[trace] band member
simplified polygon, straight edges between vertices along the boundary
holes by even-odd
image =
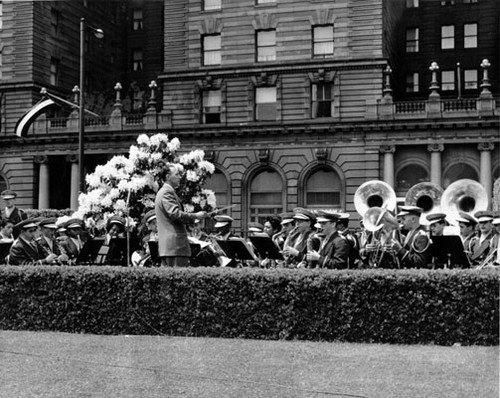
[[[492,222],[494,216],[492,212],[488,211],[478,211],[474,215],[478,222],[480,234],[479,238],[478,243],[471,257],[471,261],[473,265],[481,265],[488,256],[490,251],[490,246],[491,240],[493,236],[493,226]]]
[[[115,215],[110,217],[107,222],[106,229],[105,244],[109,244],[112,238],[125,238],[125,218]]]
[[[232,237],[236,236],[232,234],[232,222],[234,221],[230,216],[224,215],[218,215],[213,218],[217,221],[214,226],[215,230],[215,238],[221,240],[227,240]]]
[[[15,206],[15,201],[17,194],[10,190],[5,190],[0,194],[5,204],[5,208],[2,209],[1,214],[1,218],[9,220],[13,225],[15,225],[28,218],[25,212]]]
[[[318,251],[312,250],[307,252],[307,260],[316,263],[318,268],[341,269],[348,268],[349,244],[345,238],[337,232],[337,223],[339,219],[338,213],[336,213],[325,211],[320,211],[317,218],[317,221],[320,226],[320,230],[325,236]]]
[[[429,222],[429,228],[431,237],[434,236],[443,236],[445,227],[447,223],[446,222],[445,217],[446,219],[446,214],[442,213],[433,213],[435,214],[430,214],[426,216],[426,218]]]
[[[293,217],[294,213],[290,212],[280,213],[281,220],[280,225],[281,223],[281,231],[275,234],[272,238],[273,241],[279,249],[283,250],[283,245],[290,232],[294,229],[295,226]]]
[[[56,239],[55,236],[57,228],[55,218],[45,218],[40,221],[39,226],[41,231],[41,235],[39,238],[35,239],[40,251],[46,255],[53,254],[57,255],[55,262],[59,264],[67,263],[69,257],[64,253]]]
[[[0,243],[3,242],[14,242],[13,231],[14,224],[10,221],[6,219],[1,219],[0,222]]]
[[[279,218],[275,217],[268,217],[265,222],[264,225],[264,232],[271,238],[281,231],[281,222]]]
[[[349,221],[350,215],[347,213],[339,213],[339,220],[337,224],[338,232],[344,236],[349,244],[349,261],[348,268],[357,268],[360,264],[360,258],[359,253],[360,247],[356,236],[349,231]]]
[[[152,260],[150,251],[149,242],[158,242],[158,235],[156,221],[156,217],[155,210],[149,210],[143,217],[142,223],[146,229],[146,233],[141,241],[141,247],[132,254],[131,259],[132,266],[146,267],[159,266],[159,263],[156,263]]]
[[[463,212],[459,212],[459,216],[456,220],[458,223],[460,231],[460,236],[463,244],[464,250],[470,261],[473,253],[478,245],[479,239],[476,235],[477,220],[471,215],[467,213]]]
[[[61,242],[61,246],[69,258],[70,261],[74,261],[77,257],[83,247],[84,242],[82,241],[81,236],[83,228],[83,221],[79,219],[70,219],[65,223],[64,227],[66,230],[67,239]]]
[[[500,215],[497,215],[492,222],[495,227],[497,232],[495,236],[496,238],[496,250],[495,248],[496,253],[493,256],[493,265],[500,265]],[[493,248],[493,243],[492,246]]]
[[[288,236],[283,248],[283,254],[285,257],[287,267],[302,267],[306,266],[306,257],[308,250],[308,241],[309,237],[313,232],[314,225],[316,222],[316,215],[307,209],[297,208],[294,211],[295,230]]]
[[[426,231],[420,224],[419,220],[422,212],[422,208],[415,206],[401,206],[401,211],[398,216],[402,217],[403,224],[408,233],[404,240],[403,244],[396,240],[393,241],[393,248],[396,252],[399,261],[402,267],[407,268],[427,268],[431,253],[430,243],[430,239]]]
[[[262,223],[255,222],[251,222],[249,223],[248,224],[248,231],[250,236],[264,236],[268,235],[264,232],[264,225],[260,224]]]
[[[19,236],[13,244],[10,250],[8,261],[9,264],[14,265],[36,265],[51,264],[56,260],[58,256],[52,253],[47,255],[41,251],[34,240],[36,231],[38,229],[38,225],[32,220],[23,220],[14,227],[19,230]]]

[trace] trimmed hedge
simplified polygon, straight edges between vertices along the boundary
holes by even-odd
[[[75,212],[74,210],[70,209],[23,209],[23,211],[27,214],[28,218],[37,218],[41,217],[48,218],[56,218],[64,216],[69,216]]]
[[[17,267],[1,266],[0,271],[0,329],[49,330],[67,332],[106,334],[164,334],[169,335],[271,339],[285,339],[412,344],[460,344],[497,345],[499,336],[499,274],[493,270],[479,272],[471,270],[385,270],[341,271],[202,268],[172,269],[168,268],[138,269],[115,267]]]

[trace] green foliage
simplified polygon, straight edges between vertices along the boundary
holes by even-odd
[[[291,339],[321,341],[369,342],[403,344],[465,344],[498,345],[499,319],[499,292],[498,275],[495,271],[447,270],[436,271],[416,270],[395,271],[391,270],[341,271],[234,269],[215,268],[156,269],[132,269],[116,267],[0,267],[0,328],[104,334],[160,334],[190,336],[251,338],[258,339]]]

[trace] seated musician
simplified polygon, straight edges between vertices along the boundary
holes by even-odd
[[[142,219],[142,223],[146,231],[146,233],[143,237],[141,241],[141,247],[132,254],[131,259],[132,266],[146,267],[157,266],[161,264],[154,264],[152,260],[149,245],[150,241],[154,242],[158,242],[158,231],[156,221],[156,215],[154,209],[145,213]]]
[[[214,226],[215,230],[214,238],[221,240],[227,240],[230,238],[236,236],[232,232],[232,222],[234,221],[230,216],[224,215],[213,216],[216,222]]]
[[[423,209],[416,206],[401,206],[401,212],[397,215],[402,217],[403,224],[408,233],[402,243],[397,240],[393,241],[392,247],[395,251],[402,268],[427,268],[430,261],[431,250],[430,239],[428,234],[420,223],[420,217]]]
[[[460,231],[460,235],[465,252],[470,261],[472,256],[472,255],[476,249],[479,239],[476,234],[477,220],[471,215],[467,213],[463,212],[459,212],[459,216],[456,220],[458,223]]]
[[[70,261],[76,260],[82,248],[84,243],[82,240],[81,236],[83,229],[83,221],[79,219],[74,218],[69,220],[64,224],[65,232],[68,238],[61,242],[61,248],[64,250]]]
[[[248,232],[249,236],[267,236],[267,235],[264,231],[264,225],[260,224],[262,223],[255,222],[251,222],[249,223],[248,224]]]
[[[19,231],[19,235],[11,247],[7,262],[12,265],[36,265],[51,264],[56,260],[58,256],[52,253],[47,255],[41,251],[34,240],[38,225],[31,219],[26,219],[15,225],[15,230]]]
[[[492,265],[500,266],[500,214],[497,214],[492,222],[492,223],[496,230],[496,234],[494,236],[492,240],[492,244],[491,244],[493,251],[494,254],[492,260]]]
[[[432,213],[434,214],[429,214],[425,217],[429,222],[430,237],[431,236],[443,236],[444,234],[444,230],[447,224],[446,219],[446,214],[442,213]]]
[[[345,237],[338,233],[337,226],[339,219],[339,214],[335,212],[325,211],[320,211],[318,214],[317,221],[320,227],[319,232],[325,235],[318,250],[308,250],[306,258],[309,264],[313,261],[317,268],[340,269],[345,269],[348,267],[349,245]]]
[[[306,267],[307,264],[306,259],[307,251],[311,248],[309,239],[313,231],[314,225],[316,222],[316,218],[315,214],[308,210],[303,208],[295,208],[294,213],[295,229],[289,235],[283,246],[283,252],[286,262],[285,266],[291,268],[299,268]]]
[[[349,231],[349,223],[350,213],[339,213],[339,220],[337,224],[338,232],[345,237],[349,244],[350,249],[349,252],[349,263],[348,268],[352,269],[357,268],[360,264],[361,258],[360,260],[359,249],[360,251],[359,243],[356,236]]]
[[[1,219],[0,222],[0,242],[6,242],[4,243],[13,242],[14,238],[12,234],[14,225],[12,222],[7,219]]]
[[[40,221],[39,226],[41,230],[41,237],[36,238],[36,242],[40,251],[46,255],[53,254],[57,255],[57,257],[54,261],[54,263],[59,264],[66,264],[69,258],[63,251],[60,245],[55,236],[57,228],[55,218],[45,218]]]
[[[481,265],[490,253],[491,246],[490,248],[491,241],[493,237],[493,225],[492,223],[494,216],[493,212],[489,211],[479,211],[474,214],[474,217],[477,219],[479,228],[480,235],[475,249],[471,257],[471,262],[473,266],[477,266]]]
[[[294,229],[295,226],[293,217],[294,213],[290,212],[280,213],[281,220],[280,224],[281,226],[281,230],[271,237],[273,241],[279,249],[283,250],[283,245],[290,232]]]

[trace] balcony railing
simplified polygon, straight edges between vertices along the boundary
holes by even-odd
[[[404,102],[396,102],[395,105],[395,109],[396,113],[402,114],[406,114],[425,113],[426,109],[426,105],[427,101],[406,101]]]
[[[471,99],[460,99],[446,100],[442,100],[441,105],[442,103],[442,112],[449,112],[472,111],[477,111],[477,101],[476,97]]]

